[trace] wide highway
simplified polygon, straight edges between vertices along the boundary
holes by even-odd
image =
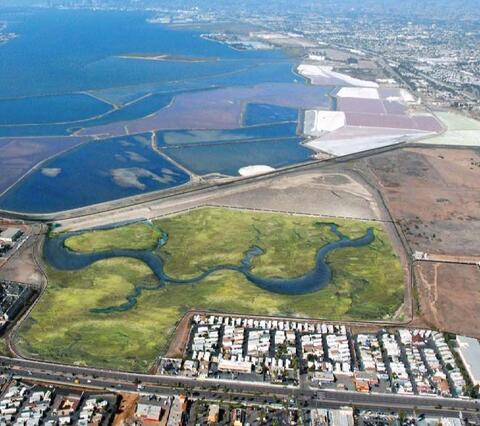
[[[415,411],[419,413],[451,414],[461,412],[467,415],[476,417],[480,409],[480,401],[468,399],[373,393],[368,394],[341,390],[317,390],[306,387],[281,386],[263,383],[193,378],[182,376],[153,375],[68,365],[46,362],[4,357],[0,357],[0,366],[4,373],[10,374],[12,377],[60,385],[77,386],[88,389],[132,392],[153,393],[165,395],[187,392],[189,396],[196,398],[204,398],[208,400],[228,400],[248,403],[269,404],[287,403],[293,406],[323,407],[332,408],[344,405],[353,405],[358,408],[377,409],[388,411]]]

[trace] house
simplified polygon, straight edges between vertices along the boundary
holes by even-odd
[[[168,419],[167,426],[179,426],[183,425],[184,416],[187,411],[187,398],[183,395],[174,398],[170,409],[170,413]]]
[[[233,426],[243,426],[245,423],[246,418],[246,414],[245,411],[239,408],[237,408],[232,411],[231,415],[231,419],[233,423]]]
[[[76,411],[79,406],[82,396],[73,394],[69,395],[58,394],[55,399],[53,403],[53,412],[59,417],[68,417],[72,415]]]
[[[251,373],[252,369],[252,364],[251,362],[239,361],[232,361],[223,359],[219,362],[218,369],[218,370],[223,372],[244,373]]]
[[[370,387],[368,383],[369,382],[355,380],[355,390],[358,392],[367,393],[370,391]]]
[[[372,372],[363,372],[359,371],[354,374],[354,378],[356,383],[361,383],[359,382],[365,383],[369,386],[374,386],[379,384],[379,380],[377,374]]]
[[[217,423],[219,419],[219,416],[220,408],[218,404],[211,404],[209,408],[208,421],[208,423]]]
[[[135,412],[136,417],[140,419],[145,422],[157,422],[160,420],[162,413],[162,406],[164,405],[164,401],[160,400],[146,398],[142,398],[138,401],[137,405],[136,414]]]

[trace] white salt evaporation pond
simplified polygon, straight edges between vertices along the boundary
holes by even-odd
[[[306,110],[305,115],[303,134],[310,137],[304,145],[312,150],[334,156],[341,156],[435,136],[443,130],[444,126],[435,116],[428,112],[417,112],[418,104],[414,96],[403,88],[393,86],[391,83],[381,87],[377,82],[356,79],[335,71],[329,66],[323,65],[323,60],[319,59],[317,63],[310,60],[308,64],[302,64],[296,69],[299,73],[309,79],[312,85],[336,84],[340,87],[330,94],[332,101],[332,111],[317,109]]]
[[[476,120],[451,112],[437,112],[436,115],[448,129],[445,133],[436,137],[425,140],[421,142],[425,144],[444,145],[473,146],[480,146],[480,122]]]

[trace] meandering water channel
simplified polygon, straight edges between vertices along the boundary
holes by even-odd
[[[279,294],[298,295],[316,292],[324,287],[331,281],[332,272],[326,260],[329,253],[335,250],[344,248],[366,246],[375,240],[374,230],[370,227],[362,237],[352,239],[340,232],[336,224],[330,224],[330,231],[336,235],[338,239],[328,243],[319,249],[316,255],[315,267],[304,275],[293,278],[268,278],[255,275],[251,270],[253,258],[261,255],[265,252],[261,247],[254,245],[247,252],[239,265],[227,264],[221,264],[209,268],[195,277],[187,279],[181,279],[172,277],[165,273],[163,260],[154,251],[119,249],[98,252],[86,253],[73,252],[65,246],[65,240],[80,233],[68,233],[55,237],[47,239],[44,246],[44,257],[47,262],[56,269],[68,271],[78,270],[89,266],[99,260],[122,257],[134,258],[147,264],[159,281],[157,285],[137,284],[133,293],[127,296],[127,301],[121,305],[104,308],[96,308],[91,311],[95,313],[108,313],[125,311],[132,308],[143,291],[150,291],[158,289],[168,284],[177,285],[199,283],[211,274],[223,270],[230,270],[240,272],[252,283],[262,289]],[[158,243],[158,249],[168,242],[168,235],[164,233]]]

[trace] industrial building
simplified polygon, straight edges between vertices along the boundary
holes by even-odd
[[[468,374],[473,385],[476,386],[480,385],[480,342],[476,339],[464,336],[457,336],[456,339],[458,346],[458,352],[462,360],[466,370]]]
[[[0,242],[4,243],[5,244],[12,244],[18,240],[23,234],[21,230],[17,228],[7,228],[1,231],[0,232]]]

